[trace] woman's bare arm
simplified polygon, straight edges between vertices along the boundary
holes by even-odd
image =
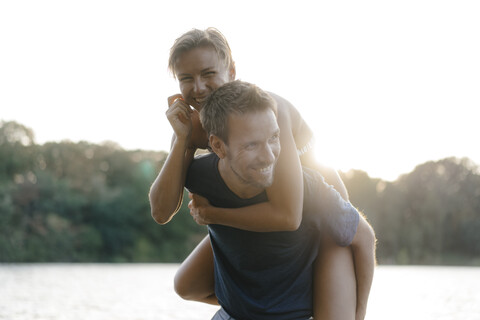
[[[346,188],[337,171],[334,169],[325,165],[318,161],[316,153],[316,147],[314,139],[314,134],[308,125],[295,108],[292,112],[296,125],[295,138],[297,146],[304,151],[300,156],[301,165],[307,167],[319,172],[324,178],[327,183],[335,188],[345,200],[348,200],[348,193]],[[321,137],[320,141],[324,141],[330,137]]]
[[[202,137],[202,134],[198,132],[198,126],[194,126],[193,122],[198,123],[198,113],[190,108],[181,98],[181,95],[175,95],[169,98],[169,108],[166,113],[167,117],[171,124],[174,131],[171,150],[159,174],[152,185],[149,194],[150,203],[152,216],[157,223],[163,224],[168,223],[180,207],[183,197],[183,192],[187,170],[189,165],[193,158],[196,149],[195,142],[192,138],[192,130],[197,137]],[[205,138],[204,132],[203,137]]]
[[[159,174],[150,188],[149,197],[152,216],[157,223],[162,224],[168,223],[181,206],[183,195],[183,191],[187,168],[193,158],[194,151],[186,147],[184,142],[174,137],[171,150]]]

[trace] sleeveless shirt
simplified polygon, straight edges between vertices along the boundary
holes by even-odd
[[[348,202],[344,201],[332,187],[328,186],[317,172],[304,168],[304,198],[302,222],[296,231],[268,232],[251,232],[227,226],[210,224],[208,228],[214,255],[215,292],[221,306],[235,319],[302,320],[310,318],[313,312],[313,264],[319,250],[320,232],[321,227],[332,235],[336,242],[341,245],[349,245],[355,234],[359,216],[358,211]],[[222,208],[237,208],[268,201],[265,191],[249,199],[241,199],[229,189],[221,177],[218,168],[219,158],[213,153],[195,158],[188,169],[185,187],[191,192],[198,194],[208,199],[211,205]]]

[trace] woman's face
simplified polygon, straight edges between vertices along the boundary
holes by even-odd
[[[184,53],[178,58],[176,65],[176,76],[178,80],[182,96],[187,103],[199,111],[200,111],[207,97],[216,89],[227,82],[234,80],[235,76],[235,72],[234,68],[228,69],[220,59],[214,48],[207,46],[205,47],[198,47]]]

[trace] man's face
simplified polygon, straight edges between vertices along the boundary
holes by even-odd
[[[216,89],[227,82],[234,80],[234,70],[229,70],[219,58],[214,48],[209,46],[205,47],[198,47],[184,53],[178,58],[176,65],[176,76],[179,82],[181,93],[187,103],[200,111],[206,98]]]
[[[225,146],[225,156],[222,160],[224,165],[220,164],[220,172],[224,180],[231,190],[241,197],[246,198],[251,197],[259,193],[272,184],[274,175],[275,165],[280,152],[280,144],[279,135],[280,133],[275,114],[270,110],[260,112],[250,113],[242,115],[231,115],[229,118],[229,127],[228,142]]]

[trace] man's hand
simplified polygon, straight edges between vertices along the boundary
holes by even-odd
[[[212,223],[207,217],[207,207],[211,207],[209,201],[205,198],[196,194],[190,193],[189,194],[189,198],[191,199],[188,205],[189,209],[190,209],[190,213],[195,221],[200,225],[206,225]]]

